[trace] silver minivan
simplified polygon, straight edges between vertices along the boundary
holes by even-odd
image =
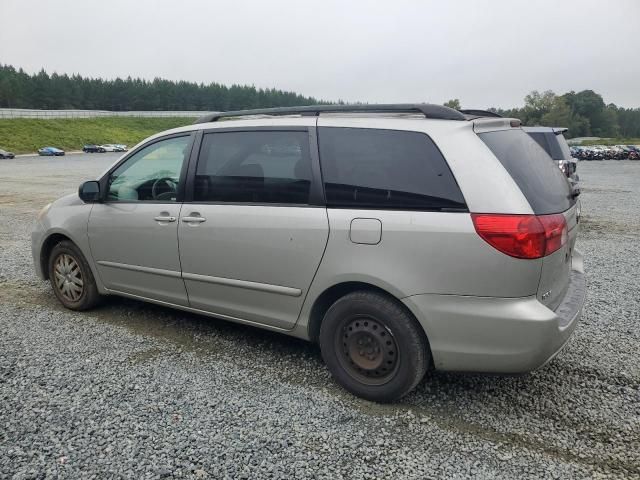
[[[519,120],[467,114],[438,105],[399,105],[321,106],[242,111],[205,115],[194,124],[157,134],[135,146],[95,181],[84,182],[78,191],[43,208],[31,236],[36,271],[42,279],[49,279],[59,301],[71,310],[91,309],[103,295],[118,295],[277,331],[319,343],[324,361],[339,384],[356,395],[375,401],[393,401],[416,387],[428,368],[453,371],[526,372],[544,365],[567,343],[580,315],[586,292],[582,258],[575,245],[581,208],[565,177],[536,142],[521,129]]]

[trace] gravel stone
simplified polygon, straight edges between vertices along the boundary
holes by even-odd
[[[275,479],[428,478],[640,478],[640,161],[580,162],[583,216],[578,248],[584,252],[589,288],[583,318],[568,346],[546,367],[525,376],[510,377],[430,372],[414,392],[395,405],[378,405],[350,396],[332,381],[315,346],[282,335],[116,297],[94,310],[79,314],[59,306],[48,284],[37,279],[33,273],[29,233],[36,214],[44,204],[75,189],[82,180],[95,177],[118,157],[109,153],[48,158],[28,157],[0,161],[0,478],[21,479],[56,478],[270,478]]]

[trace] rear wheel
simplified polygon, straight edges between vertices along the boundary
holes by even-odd
[[[322,323],[320,333],[320,345],[323,358],[335,379],[346,389],[356,395],[372,401],[387,402],[398,399],[413,389],[423,377],[427,369],[430,356],[426,337],[422,329],[406,309],[395,300],[376,292],[366,291],[358,291],[347,295],[335,302],[328,310]]]
[[[85,310],[93,307],[99,302],[100,298],[92,272],[86,260],[77,246],[70,241],[62,241],[53,248],[49,260],[49,278],[55,294],[59,301],[67,308],[74,310]]]

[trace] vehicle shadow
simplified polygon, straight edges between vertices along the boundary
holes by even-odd
[[[101,306],[90,312],[100,320],[125,328],[133,333],[161,340],[183,351],[205,356],[210,354],[222,359],[226,355],[236,363],[239,351],[254,361],[293,364],[294,371],[283,372],[279,379],[296,383],[295,367],[300,368],[308,373],[310,369],[315,372],[314,378],[305,377],[305,381],[311,386],[323,386],[338,392],[323,363],[319,347],[315,344],[279,333],[203,315],[178,310],[144,302],[116,297],[107,297]],[[461,396],[500,395],[501,391],[509,391],[515,387],[526,389],[532,375],[501,375],[466,373],[445,373],[430,369],[414,392],[398,403],[406,406],[423,404],[427,398],[431,404],[454,398],[459,401]],[[247,368],[255,368],[253,364],[247,363]]]

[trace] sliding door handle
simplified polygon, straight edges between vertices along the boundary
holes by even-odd
[[[155,220],[159,222],[174,222],[176,221],[176,217],[172,216],[167,216],[162,215],[154,217],[154,221]]]
[[[203,217],[195,216],[186,216],[188,217],[183,217],[182,220],[185,223],[191,223],[196,224],[205,222],[207,220]]]

